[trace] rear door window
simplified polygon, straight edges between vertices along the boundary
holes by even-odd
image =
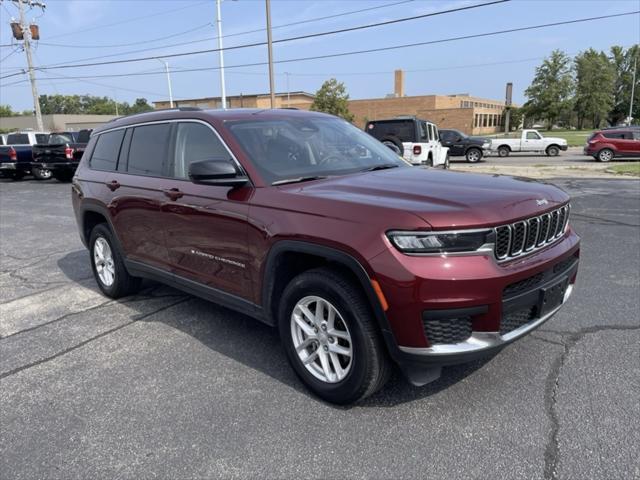
[[[225,160],[232,161],[230,154],[214,132],[208,126],[195,122],[182,122],[177,125],[175,145],[175,151],[171,168],[173,178],[188,179],[189,165],[194,162],[206,160]]]
[[[126,130],[123,129],[101,134],[97,139],[90,162],[91,169],[109,171],[115,171],[117,167],[119,153],[121,148],[122,141],[125,131]]]
[[[169,123],[149,125],[134,127],[129,151],[127,172],[133,174],[155,176],[169,176],[168,158],[168,154],[171,126]]]

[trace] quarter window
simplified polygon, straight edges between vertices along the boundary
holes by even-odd
[[[134,127],[128,159],[128,172],[134,174],[156,176],[166,176],[168,171],[168,150],[171,125],[167,123]]]
[[[111,171],[115,171],[117,166],[118,158],[125,131],[126,130],[123,129],[101,134],[97,139],[90,162],[91,168],[98,170]]]
[[[202,124],[193,122],[184,122],[177,125],[174,160],[172,168],[172,176],[176,178],[188,179],[189,165],[193,162],[214,159],[231,161],[231,156],[225,147],[212,130],[208,127]]]

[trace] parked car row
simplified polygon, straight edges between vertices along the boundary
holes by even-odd
[[[2,177],[18,180],[29,174],[40,180],[52,178],[66,182],[71,180],[89,140],[92,130],[86,129],[76,132],[43,132],[27,131],[10,133],[3,138],[0,148],[0,173]]]

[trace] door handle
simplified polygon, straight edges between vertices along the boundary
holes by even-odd
[[[121,186],[119,182],[115,180],[110,181],[112,182],[107,182],[106,185],[111,191],[115,191],[117,189]]]
[[[180,198],[184,195],[179,189],[175,188],[170,188],[172,189],[167,189],[163,190],[164,195],[168,197],[173,201],[174,201]]]

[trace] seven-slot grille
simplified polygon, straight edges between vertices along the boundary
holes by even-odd
[[[503,225],[495,228],[496,240],[494,249],[496,258],[501,261],[507,260],[521,255],[527,254],[552,243],[561,237],[565,231],[568,222],[570,206],[568,204],[545,214],[507,225]]]

